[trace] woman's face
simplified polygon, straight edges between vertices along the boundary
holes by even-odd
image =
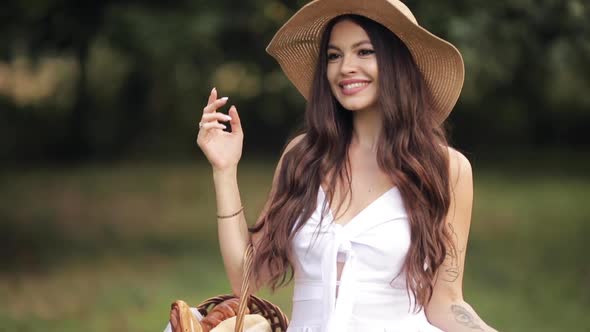
[[[343,107],[351,111],[372,109],[377,105],[378,89],[378,72],[377,61],[373,46],[366,32],[357,24],[349,20],[345,20],[335,24],[331,33],[327,53],[327,77],[333,94]]]

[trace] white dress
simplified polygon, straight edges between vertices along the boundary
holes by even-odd
[[[332,223],[333,217],[327,202],[321,227],[318,228],[324,200],[326,195],[320,186],[316,209],[310,218],[295,236],[293,241],[294,263],[294,284],[293,307],[288,332],[327,332],[354,331],[371,332],[375,331],[432,332],[443,332],[428,322],[423,310],[417,313],[412,312],[414,297],[406,290],[405,276],[400,274],[410,243],[410,230],[407,214],[404,208],[401,195],[396,187],[391,188],[354,217],[350,222],[344,225]],[[345,264],[338,282],[337,261]],[[337,297],[335,290],[339,283]]]

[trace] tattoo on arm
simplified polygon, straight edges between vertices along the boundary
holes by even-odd
[[[472,314],[468,310],[461,306],[457,305],[452,305],[451,310],[453,313],[456,321],[460,324],[473,329],[484,331],[484,330],[478,323]]]
[[[443,264],[442,269],[443,274],[442,277],[443,280],[449,282],[453,282],[457,280],[460,274],[459,264],[460,256],[465,250],[465,249],[458,248],[459,243],[458,240],[458,236],[454,229],[453,225],[451,223],[447,223],[449,228],[455,244],[448,249],[447,254],[448,263]]]

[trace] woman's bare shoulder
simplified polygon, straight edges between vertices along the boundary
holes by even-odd
[[[453,183],[457,183],[461,176],[467,176],[471,177],[472,171],[471,163],[467,157],[461,152],[449,146],[446,147],[449,159],[449,174]]]
[[[306,133],[301,133],[292,138],[287,144],[284,150],[283,154],[287,152],[293,148],[295,146],[305,137]]]
[[[273,188],[275,184],[285,155],[288,152],[295,146],[305,137],[305,133],[303,133],[297,135],[288,142],[283,150],[283,151],[279,159],[279,161],[275,170],[275,174],[273,180]]]

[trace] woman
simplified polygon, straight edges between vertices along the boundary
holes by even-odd
[[[237,109],[231,105],[228,116],[215,111],[227,103],[227,98],[219,99],[214,88],[202,115],[197,142],[212,165],[216,194],[220,245],[225,267],[234,293],[239,294],[244,250],[251,241],[255,247],[254,278],[257,286],[270,285],[273,289],[287,282],[290,271],[295,281],[290,331],[493,331],[463,299],[461,286],[472,204],[472,175],[470,163],[462,154],[448,146],[442,124],[458,99],[464,76],[462,57],[455,47],[420,27],[407,7],[397,0],[316,0],[303,7],[276,34],[266,50],[277,60],[289,78],[307,100],[304,131],[287,144],[276,169],[269,198],[255,226],[249,230],[243,212],[237,181],[237,166],[241,155],[243,134]],[[229,121],[233,132],[224,131],[223,121]]]

